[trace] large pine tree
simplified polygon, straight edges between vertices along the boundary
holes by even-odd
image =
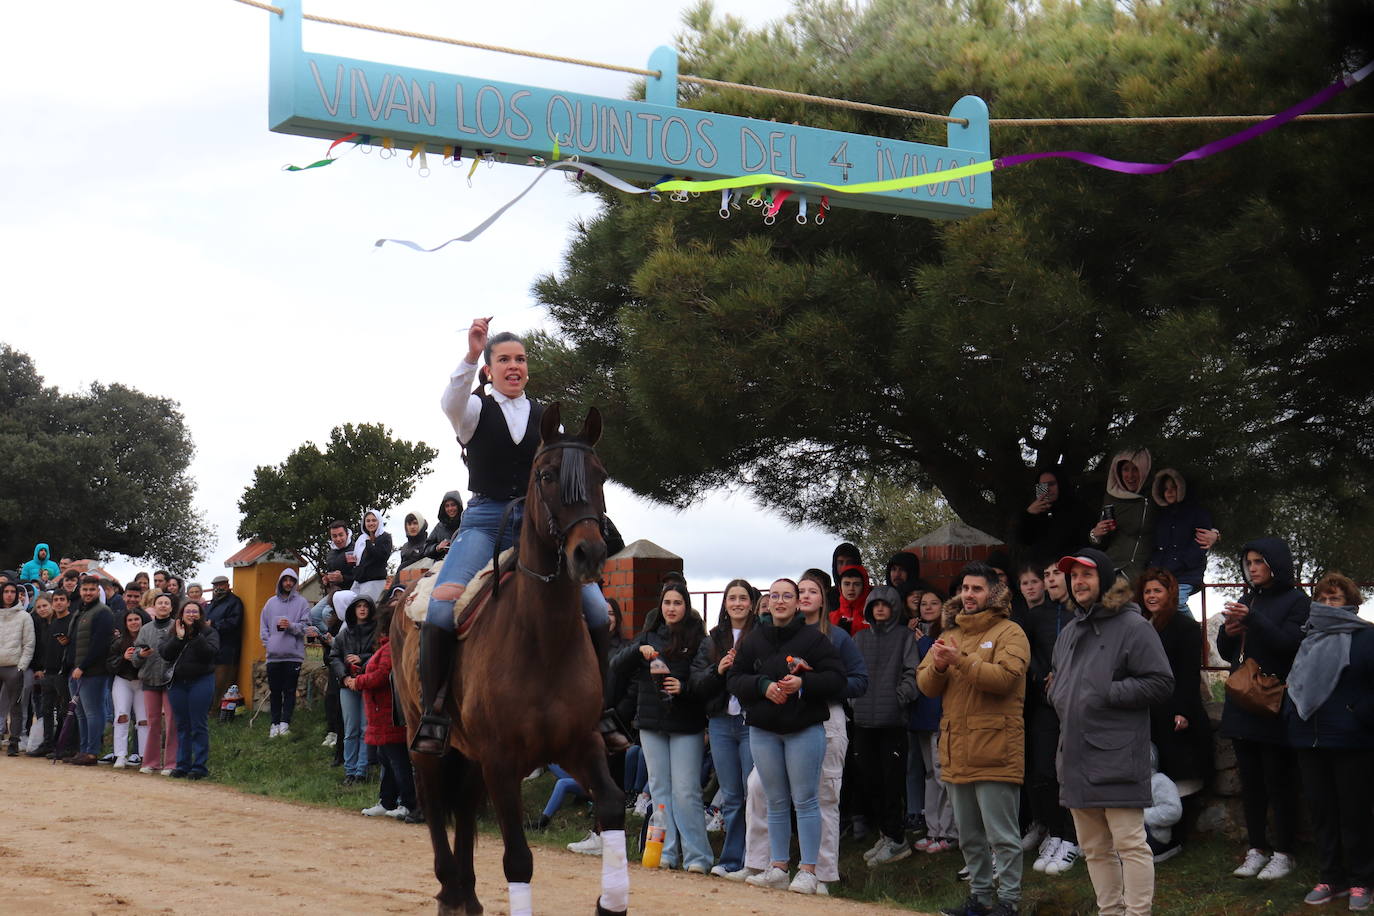
[[[1062,463],[1086,494],[1101,493],[1105,458],[1119,445],[1142,444],[1190,477],[1236,548],[1241,538],[1270,532],[1291,535],[1304,560],[1374,569],[1363,542],[1373,526],[1374,346],[1371,127],[1365,122],[1296,123],[1225,154],[1154,177],[1129,177],[1056,160],[996,172],[991,213],[950,223],[838,209],[825,227],[719,218],[711,202],[655,203],[602,190],[603,209],[575,232],[562,271],[535,284],[559,331],[535,340],[542,395],[606,410],[608,468],[636,492],[683,506],[710,487],[741,484],[790,517],[846,529],[873,474],[918,487],[937,487],[965,521],[1008,538],[1030,498],[1034,466]],[[703,6],[688,16],[681,72],[940,112],[966,93],[983,96],[995,117],[1192,115],[1277,112],[1365,62],[1361,29],[1327,4],[1297,0],[1013,3],[876,0],[865,5],[803,1],[785,22],[754,31]],[[1077,148],[1124,159],[1163,161],[1241,128],[1226,123],[1189,126],[993,127],[993,155]],[[732,92],[698,92],[683,101],[692,107],[943,144],[942,127]],[[1374,110],[1374,79],[1342,96],[1326,110]]]

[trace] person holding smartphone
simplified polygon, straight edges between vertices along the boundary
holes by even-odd
[[[174,778],[200,779],[208,776],[209,739],[208,724],[209,698],[213,695],[215,662],[219,648],[219,635],[203,618],[203,610],[199,602],[187,599],[182,605],[173,624],[171,637],[162,646],[161,653],[164,659],[172,664],[173,670],[169,694],[177,723],[178,751],[175,767],[170,775]],[[301,601],[308,613],[308,604],[302,597]]]
[[[1099,519],[1088,534],[1092,545],[1104,551],[1114,564],[1117,573],[1133,582],[1144,570],[1152,554],[1154,530],[1154,505],[1144,492],[1149,476],[1152,458],[1147,448],[1123,450],[1114,455],[1109,465],[1106,492]]]

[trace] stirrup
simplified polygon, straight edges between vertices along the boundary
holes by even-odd
[[[447,717],[435,714],[424,714],[421,718],[416,734],[409,748],[411,752],[436,756],[442,756],[448,745],[448,736],[452,721]]]

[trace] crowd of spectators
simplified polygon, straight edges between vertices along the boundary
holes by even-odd
[[[940,911],[951,916],[1017,913],[1024,865],[1050,876],[1068,875],[1082,859],[1103,913],[1149,913],[1156,866],[1182,853],[1214,774],[1214,740],[1201,673],[1209,642],[1188,608],[1220,533],[1177,469],[1151,472],[1151,455],[1141,448],[1114,456],[1097,518],[1054,468],[1040,473],[1011,550],[967,566],[945,589],[924,580],[916,556],[902,551],[871,575],[853,544],[838,545],[829,564],[757,588],[741,578],[730,582],[709,628],[681,577],[664,580],[657,605],[632,639],[622,635],[619,607],[609,602],[613,646],[605,697],[637,739],[615,762],[629,804],[641,815],[660,808],[667,822],[660,866],[814,895],[838,879],[841,835],[872,845],[862,857],[869,868],[887,868],[914,855],[961,854],[968,899]],[[209,774],[208,715],[235,677],[245,609],[220,575],[210,593],[163,570],[121,584],[53,561],[42,543],[21,571],[0,575],[0,726],[6,751],[65,761],[196,779]],[[1306,898],[1313,905],[1344,898],[1352,911],[1367,909],[1374,878],[1374,638],[1355,583],[1333,571],[1309,595],[1298,588],[1290,549],[1278,538],[1260,538],[1238,551],[1248,588],[1226,605],[1215,648],[1236,670],[1248,660],[1288,684],[1279,714],[1259,713],[1227,695],[1218,732],[1235,746],[1248,841],[1236,877],[1281,880],[1294,868],[1299,805],[1307,805],[1321,878]],[[443,562],[464,509],[457,491],[444,495],[433,529],[419,512],[404,517],[404,541],[395,547],[379,510],[330,524],[331,549],[319,577],[325,595],[313,606],[299,593],[300,575],[287,569],[260,613],[273,739],[288,736],[307,642],[321,644],[327,668],[326,739],[345,785],[381,779],[378,802],[361,813],[421,822],[404,729],[393,724],[388,630],[409,569]],[[565,772],[538,823],[546,826],[565,800],[587,795]],[[569,849],[600,853],[596,830]],[[718,858],[707,836],[712,829],[725,833]],[[106,723],[113,723],[112,747],[103,757]],[[387,564],[398,549],[402,565],[393,578]]]

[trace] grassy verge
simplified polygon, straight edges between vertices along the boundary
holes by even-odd
[[[357,811],[377,802],[376,784],[342,788],[342,769],[329,766],[334,751],[320,745],[325,731],[322,711],[317,703],[314,709],[299,709],[288,737],[268,740],[266,716],[249,729],[246,715],[230,725],[211,724],[211,770],[213,780],[253,794]],[[1155,909],[1157,916],[1275,916],[1305,912],[1301,898],[1316,881],[1310,850],[1292,877],[1276,882],[1243,881],[1229,876],[1242,849],[1232,841],[1199,836],[1177,857],[1157,867]],[[846,840],[841,846],[842,881],[831,886],[832,895],[932,912],[965,896],[968,887],[956,879],[963,860],[956,851],[933,856],[915,853],[907,860],[875,871],[867,868],[860,857],[869,844]],[[1031,916],[1088,916],[1096,913],[1091,885],[1081,863],[1068,877],[1050,878],[1032,871],[1029,856],[1025,862],[1022,912]],[[591,823],[586,804],[569,803],[543,831],[532,829],[553,784],[548,774],[523,785],[530,844],[556,847],[583,838]],[[637,838],[640,819],[630,816],[626,831]],[[497,827],[488,820],[482,829],[494,833]],[[722,836],[711,834],[718,851]]]

